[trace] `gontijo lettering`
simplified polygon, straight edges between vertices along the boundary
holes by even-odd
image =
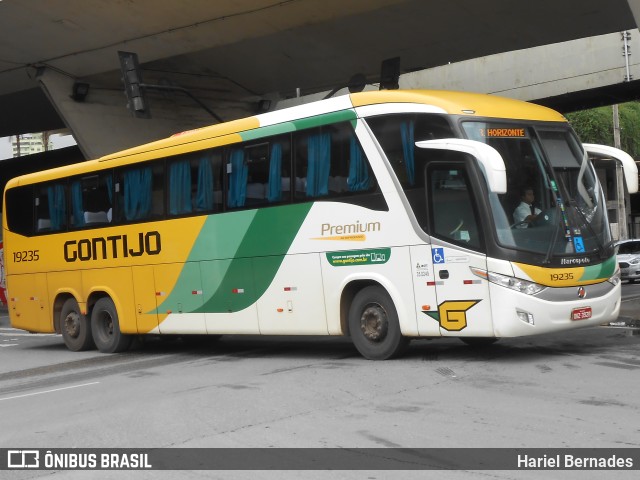
[[[64,258],[66,262],[84,261],[124,257],[136,257],[144,255],[158,255],[161,251],[161,237],[159,232],[155,231],[145,232],[138,233],[137,238],[131,238],[127,235],[116,235],[105,237],[95,237],[90,239],[74,240],[70,240],[64,243]]]

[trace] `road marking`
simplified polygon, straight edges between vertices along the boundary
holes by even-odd
[[[15,399],[43,394],[50,393],[71,389],[99,384],[101,382],[97,381],[98,382],[94,382],[83,384],[77,385],[55,389],[45,391],[26,394],[9,397],[4,398],[0,398],[0,401]]]
[[[22,337],[26,337],[45,336],[55,336],[60,334],[50,333],[31,333],[21,329],[10,328],[6,328],[0,327],[0,336]]]
[[[36,337],[55,336],[59,334],[53,334],[51,333],[47,334],[43,334],[21,333],[16,333],[8,332],[6,333],[0,332],[0,336],[13,337]]]
[[[18,344],[0,344],[0,347],[5,347],[18,346]]]

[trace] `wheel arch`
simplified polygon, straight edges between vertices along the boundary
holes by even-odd
[[[340,300],[340,322],[342,334],[346,336],[350,336],[348,316],[349,316],[349,310],[352,302],[358,292],[369,286],[379,286],[388,290],[384,285],[377,281],[372,279],[358,279],[348,282],[343,288]]]
[[[87,299],[86,309],[87,313],[86,314],[90,319],[92,310],[96,302],[100,299],[106,297],[110,297],[116,306],[117,310],[118,306],[113,296],[108,293],[107,291],[103,290],[96,290],[92,291]]]

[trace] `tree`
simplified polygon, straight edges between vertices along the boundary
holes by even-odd
[[[583,143],[595,143],[613,146],[613,110],[611,106],[606,106],[593,109],[574,112],[566,115]],[[621,148],[635,158],[640,158],[640,102],[630,102],[619,105],[619,110],[621,134]]]

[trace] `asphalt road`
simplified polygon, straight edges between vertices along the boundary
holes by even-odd
[[[0,314],[0,448],[110,448],[271,447],[410,448],[459,447],[640,448],[640,330],[627,326],[639,315],[640,285],[623,286],[625,316],[620,326],[607,326],[529,338],[505,339],[487,348],[473,349],[454,339],[413,341],[404,358],[385,362],[364,361],[345,338],[225,336],[215,344],[192,345],[176,340],[147,342],[122,355],[67,351],[59,335],[31,335],[9,328],[5,312]],[[194,471],[172,472],[53,472],[56,478],[332,478],[376,479],[393,478],[546,478],[602,478],[603,472],[493,471],[386,472],[374,471],[310,471],[300,472]],[[44,478],[53,474],[46,471],[11,471],[2,473],[2,478]],[[637,478],[637,472],[608,472],[607,478]]]

